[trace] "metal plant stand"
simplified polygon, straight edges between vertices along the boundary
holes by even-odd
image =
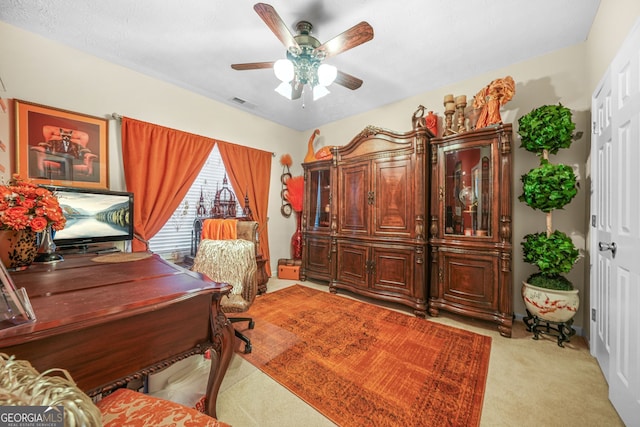
[[[534,333],[533,339],[538,340],[540,335],[547,335],[557,337],[557,345],[564,348],[563,342],[570,342],[570,338],[577,332],[570,326],[574,323],[572,318],[566,322],[555,322],[542,319],[537,316],[533,315],[527,310],[527,316],[523,318],[523,322],[524,322],[528,331]]]

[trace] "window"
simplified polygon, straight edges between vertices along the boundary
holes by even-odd
[[[205,202],[207,213],[211,210],[211,204],[217,190],[221,188],[226,172],[220,153],[216,144],[211,152],[203,168],[185,197],[172,216],[163,227],[149,242],[150,250],[172,260],[179,260],[186,255],[190,255],[193,223],[196,216],[196,207],[202,192]],[[236,212],[242,212],[238,203]],[[233,192],[230,185],[229,190]]]

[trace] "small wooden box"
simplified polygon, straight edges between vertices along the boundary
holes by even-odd
[[[283,279],[295,280],[299,280],[299,271],[300,267],[296,265],[278,265],[278,278]]]

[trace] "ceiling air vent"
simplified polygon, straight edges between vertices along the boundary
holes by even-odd
[[[255,109],[253,108],[257,107],[253,104],[243,99],[236,97],[234,97],[230,100],[234,103],[241,105],[245,108]]]

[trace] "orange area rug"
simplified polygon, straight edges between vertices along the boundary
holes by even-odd
[[[479,426],[491,347],[491,338],[347,298],[297,285],[276,291],[259,296],[246,314],[255,319],[255,329],[242,331],[252,340],[253,353],[240,355],[340,426]]]

